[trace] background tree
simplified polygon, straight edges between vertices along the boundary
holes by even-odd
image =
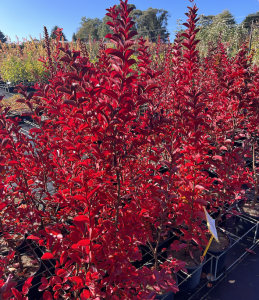
[[[223,22],[224,23],[230,26],[232,26],[236,24],[236,23],[235,19],[233,15],[230,11],[225,9],[225,10],[222,11],[222,12],[217,15],[213,17],[213,24],[218,24]]]
[[[197,23],[198,26],[203,27],[207,27],[212,25],[213,24],[213,20],[215,16],[214,15],[210,15],[206,16],[203,14],[202,13],[199,17],[200,19]]]
[[[170,34],[169,33],[166,28],[168,24],[168,19],[170,16],[169,12],[163,9],[161,9],[151,8],[151,7],[144,11],[136,10],[133,14],[133,18],[136,23],[136,27],[139,33],[139,34],[136,38],[140,36],[148,36],[150,41],[155,42],[157,41],[159,35],[160,35],[160,39],[165,43]]]
[[[135,38],[142,36],[147,36],[151,42],[156,42],[159,35],[162,41],[166,41],[169,36],[169,32],[167,32],[166,26],[168,25],[167,21],[170,16],[168,11],[161,9],[151,8],[151,7],[144,11],[138,10],[134,4],[129,4],[130,7],[133,7],[133,9],[130,14],[130,15],[136,23],[132,29],[139,31],[139,35],[134,37]],[[106,24],[109,21],[111,21],[110,17],[106,16],[102,20],[95,18],[96,19],[90,18],[82,17],[79,29],[76,34],[76,37],[86,41],[88,40],[90,35],[92,40],[94,39],[98,40],[105,37],[109,33],[113,33],[110,28],[110,26]],[[117,4],[117,9],[119,6]]]
[[[259,11],[255,12],[257,13],[247,15],[243,21],[242,23],[244,27],[245,28],[249,30],[250,30],[252,21],[254,20],[254,22],[259,23]]]
[[[199,51],[202,56],[207,54],[208,50],[208,46],[209,42],[216,44],[218,40],[220,33],[222,42],[226,45],[228,53],[231,56],[238,52],[241,44],[245,39],[247,30],[243,26],[242,24],[237,24],[233,15],[229,10],[223,10],[220,14],[216,15],[207,15],[209,16],[201,15],[199,17],[200,19],[197,25],[200,30],[197,35],[197,39],[201,40],[198,46]]]
[[[100,36],[99,35],[100,29],[98,29],[102,26],[102,22],[103,23],[101,19],[97,18],[91,19],[93,18],[86,18],[85,16],[81,19],[82,21],[80,22],[81,26],[78,31],[76,35],[76,36],[82,40],[87,41],[89,40],[89,35],[91,36],[91,40],[95,40],[94,39],[98,40],[102,37]]]
[[[7,40],[5,36],[1,30],[0,33],[0,41],[3,43],[5,43]]]
[[[60,27],[56,25],[57,26],[55,26],[52,28],[50,38],[55,39],[57,37],[55,33],[54,35],[54,31],[56,31],[59,27],[60,29]],[[62,30],[62,36],[64,39],[64,41],[68,41],[67,40],[65,35]]]
[[[75,33],[73,33],[72,37],[72,41],[75,41],[73,42],[77,41],[77,37]]]
[[[111,18],[109,16],[105,16],[102,20],[102,24],[98,27],[98,34],[99,38],[104,38],[108,33],[113,34],[113,32],[110,28],[110,26],[106,24],[109,21],[111,21]]]

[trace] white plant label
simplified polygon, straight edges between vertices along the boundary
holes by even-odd
[[[211,218],[211,217],[206,210],[205,206],[204,209],[204,211],[206,216],[207,224],[209,230],[212,235],[219,244],[219,242],[217,232],[215,224],[215,219]]]

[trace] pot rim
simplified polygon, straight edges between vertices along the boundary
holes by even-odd
[[[221,230],[220,230],[223,234],[227,236],[229,240],[229,245],[226,249],[218,251],[210,250],[208,248],[208,253],[213,253],[211,254],[216,253],[214,254],[218,253],[222,253],[221,254],[228,251],[231,246],[232,246],[233,242],[229,235]],[[207,247],[202,248],[204,249]]]
[[[258,217],[252,216],[249,214],[245,212],[244,211],[239,205],[241,203],[246,201],[243,199],[241,200],[237,203],[236,202],[236,207],[238,211],[242,213],[244,215],[252,219],[254,219],[258,221],[259,219],[259,215]]]
[[[205,263],[207,259],[207,254],[206,254],[202,263],[198,266],[193,267],[189,267],[185,266],[184,268],[188,270],[194,270],[199,268],[203,266]],[[167,249],[172,250],[168,248],[170,247],[170,245]],[[193,244],[196,246],[194,243]]]

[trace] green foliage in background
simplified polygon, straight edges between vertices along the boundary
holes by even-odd
[[[5,36],[1,30],[0,33],[0,41],[3,43],[5,43],[7,40]]]
[[[138,10],[134,4],[129,4],[133,9],[130,14],[130,15],[136,23],[132,29],[137,31],[140,33],[134,37],[135,39],[141,36],[148,36],[149,40],[153,42],[157,42],[159,34],[160,38],[163,42],[166,42],[168,37],[169,37],[169,33],[166,28],[168,24],[168,19],[170,16],[169,12],[163,9],[149,8],[144,11]],[[81,25],[76,33],[76,37],[88,42],[90,37],[91,41],[95,40],[99,40],[105,37],[108,33],[112,33],[110,26],[106,24],[109,21],[111,21],[110,17],[104,16],[102,20],[98,18],[87,18],[83,16],[80,23]]]
[[[215,46],[221,33],[221,41],[226,45],[228,53],[231,56],[235,55],[238,52],[242,42],[244,42],[247,37],[247,31],[242,24],[236,24],[234,17],[228,10],[224,10],[223,12],[215,16],[211,15],[208,16],[200,15],[200,19],[198,25],[200,29],[197,35],[197,39],[201,41],[198,46],[201,56],[205,56],[208,51],[208,45],[211,41]]]
[[[259,11],[255,12],[257,13],[250,14],[246,16],[242,23],[244,26],[244,28],[250,30],[252,22],[253,21],[255,23],[259,23]]]
[[[196,38],[200,40],[198,47],[201,57],[207,56],[209,42],[216,44],[221,33],[221,39],[227,50],[229,56],[235,55],[239,50],[242,43],[249,40],[249,33],[251,29],[252,20],[254,25],[252,39],[251,48],[253,55],[253,62],[259,64],[259,12],[248,15],[241,24],[237,24],[234,17],[229,10],[225,10],[217,15],[200,15],[198,25],[200,29]],[[9,81],[13,83],[27,82],[31,83],[40,82],[47,82],[49,74],[38,60],[39,57],[46,57],[44,42],[43,39],[37,42],[34,40],[16,44],[5,44],[6,38],[0,30],[0,76],[5,82]],[[161,41],[164,45],[169,35],[166,29],[167,25],[167,21],[170,16],[168,12],[162,9],[157,9],[149,8],[145,11],[138,10],[134,4],[130,4],[133,8],[130,15],[136,23],[132,29],[139,32],[136,38],[142,36],[149,41],[152,51],[152,63],[163,65],[164,56],[164,52],[160,51],[159,57],[158,61],[155,61],[155,52],[158,35],[161,34]],[[97,18],[93,19],[84,17],[82,19],[81,26],[77,33],[73,33],[70,49],[80,50],[79,43],[79,39],[84,42],[89,54],[90,61],[93,63],[97,62],[97,56],[99,51],[100,41],[103,37],[112,32],[110,28],[106,23],[111,19],[106,15],[102,20]],[[177,19],[178,28],[174,33],[182,33],[184,30],[181,19]],[[53,26],[50,37],[55,38],[53,32],[59,26]],[[64,41],[67,39],[63,33],[62,43],[62,47],[65,47]],[[55,40],[51,39],[51,46],[55,47]],[[114,44],[108,43],[106,47],[114,47]],[[136,71],[136,63],[131,67]],[[137,54],[133,58],[138,61]]]
[[[43,41],[36,43],[31,39],[31,42],[28,41],[24,43],[23,47],[20,47],[20,45],[10,44],[12,45],[4,44],[1,45],[0,58],[0,74],[2,79],[6,82],[16,83],[25,82],[33,83],[37,82],[47,82],[45,75],[49,75],[38,58],[45,55],[45,51]]]

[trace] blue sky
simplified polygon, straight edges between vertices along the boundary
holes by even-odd
[[[34,38],[39,39],[39,34],[43,35],[43,26],[46,26],[49,32],[56,24],[63,29],[64,33],[70,42],[72,38],[72,35],[80,25],[80,21],[83,16],[93,18],[97,17],[102,19],[107,11],[105,10],[115,4],[119,4],[119,0],[78,0],[74,1],[54,0],[14,0],[10,1],[1,1],[0,30],[6,35],[10,37],[12,41],[16,41],[16,34],[20,41],[30,35]],[[209,0],[195,0],[199,9],[198,14],[213,15],[218,14],[227,8],[236,18],[237,23],[240,23],[246,15],[259,11],[259,4],[258,0],[219,0],[215,1]],[[187,0],[144,0],[138,1],[130,0],[129,3],[135,4],[138,9],[145,10],[149,7],[168,10],[171,15],[168,22],[168,30],[171,34],[172,40],[176,29],[176,20],[180,18],[184,21],[187,17],[183,14],[187,11],[187,7],[191,3]]]

